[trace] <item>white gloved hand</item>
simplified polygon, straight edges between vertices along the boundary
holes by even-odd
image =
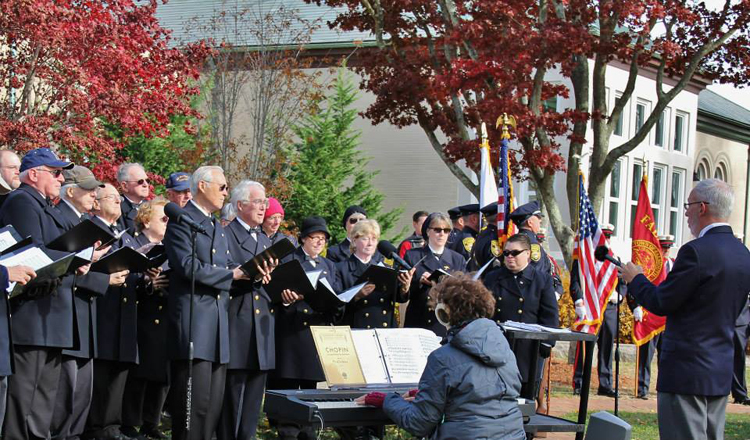
[[[614,292],[610,295],[609,300],[609,302],[612,304],[617,304],[620,295],[616,292]]]
[[[583,300],[577,300],[574,304],[575,308],[575,312],[578,319],[579,320],[583,320],[583,319],[585,315],[585,308],[583,302]]]
[[[637,306],[633,311],[633,316],[635,321],[640,322],[643,320],[643,310],[641,306]]]

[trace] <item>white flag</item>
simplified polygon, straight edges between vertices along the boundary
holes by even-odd
[[[494,202],[498,202],[498,192],[497,185],[491,163],[490,156],[490,148],[489,143],[487,140],[485,124],[483,122],[482,127],[482,134],[483,141],[480,147],[481,156],[480,175],[480,209]]]

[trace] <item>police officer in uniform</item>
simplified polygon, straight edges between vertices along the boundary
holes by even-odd
[[[222,208],[227,192],[226,180],[222,168],[215,166],[202,166],[192,174],[190,187],[193,198],[184,208],[184,215],[206,228],[206,234],[198,233],[196,243],[195,295],[191,298],[191,233],[189,225],[169,221],[164,241],[171,270],[169,281],[168,306],[168,337],[170,344],[166,347],[171,366],[171,390],[172,439],[211,439],[217,426],[223,402],[226,372],[230,358],[228,317],[229,301],[229,291],[233,281],[247,279],[245,273],[230,258],[226,233],[213,214]],[[186,408],[190,338],[191,332],[194,346],[192,377],[191,427],[188,434],[185,428],[187,419]],[[193,306],[192,333],[190,327],[190,302]]]
[[[546,252],[539,241],[537,235],[540,230],[543,217],[538,201],[533,201],[519,207],[512,212],[509,217],[517,226],[519,229],[518,233],[526,235],[529,239],[531,243],[530,260],[530,264],[534,267],[552,275],[555,292],[558,299],[562,294],[564,290],[560,278],[555,274],[553,266]]]
[[[267,373],[275,367],[275,343],[274,338],[275,310],[260,281],[236,283],[230,292],[229,323],[230,362],[228,367],[223,408],[218,433],[218,440],[251,439],[255,437]],[[261,229],[268,202],[263,184],[245,179],[232,190],[230,203],[236,208],[237,216],[226,228],[231,258],[237,262],[248,261],[272,245]]]
[[[615,396],[612,380],[612,363],[614,351],[613,349],[617,318],[616,308],[617,302],[625,297],[626,287],[624,283],[618,281],[617,287],[609,299],[599,331],[597,342],[598,353],[597,368],[599,383],[597,394],[609,397]],[[574,260],[571,270],[570,291],[579,319],[583,316],[583,292],[578,272],[578,261]],[[580,393],[583,370],[583,345],[579,342],[576,349],[575,366],[573,382],[574,394]],[[600,226],[607,242],[614,232],[614,227],[611,223]]]
[[[343,216],[342,224],[346,231],[346,238],[337,244],[328,248],[325,255],[327,259],[334,263],[344,261],[351,255],[351,251],[350,247],[351,243],[349,236],[354,225],[359,221],[367,218],[367,214],[364,208],[354,205],[347,208]]]
[[[472,254],[471,261],[473,264],[473,270],[477,270],[481,268],[493,258],[499,258],[502,252],[498,243],[497,216],[497,202],[494,202],[480,209],[484,215],[486,220],[486,227],[478,235],[472,249]],[[488,274],[485,271],[484,275]]]
[[[449,216],[452,223],[452,229],[447,241],[447,245],[450,249],[452,247],[457,235],[460,233],[463,228],[463,220],[461,214],[460,207],[454,207],[447,211]]]
[[[422,224],[429,214],[425,211],[418,211],[412,216],[413,222],[414,233],[401,242],[398,247],[398,253],[401,258],[404,258],[406,252],[411,249],[421,247],[424,245],[424,239],[421,234]]]
[[[295,292],[286,289],[282,294],[283,304],[277,305],[275,334],[276,350],[276,369],[270,374],[267,389],[315,389],[318,382],[324,381],[325,378],[309,327],[314,326],[334,325],[341,317],[342,310],[315,310]],[[330,235],[325,221],[322,217],[314,216],[303,220],[300,235],[301,246],[293,252],[293,258],[300,262],[305,271],[322,271],[321,277],[326,278],[336,293],[342,289],[340,279],[334,263],[320,255]],[[278,435],[281,439],[316,438],[314,431],[311,427],[303,427],[282,420],[271,422],[277,426]]]
[[[409,302],[405,316],[404,327],[426,328],[443,337],[446,333],[446,329],[437,320],[430,291],[434,284],[429,278],[436,270],[442,270],[448,273],[465,270],[466,262],[463,256],[447,248],[446,242],[451,230],[451,223],[449,217],[443,213],[436,212],[429,215],[422,225],[422,234],[426,239],[426,244],[421,248],[413,249],[407,252],[405,260],[415,269],[411,282],[409,292]]]
[[[502,254],[504,262],[503,266],[494,269],[485,277],[484,284],[492,291],[496,301],[496,309],[493,319],[499,323],[511,320],[518,322],[538,324],[551,327],[559,327],[559,313],[558,306],[554,293],[552,277],[548,272],[537,270],[530,265],[531,243],[526,234],[517,234],[508,238]],[[528,386],[530,382],[529,373],[530,362],[533,357],[533,345],[528,341],[518,341],[515,350],[518,367],[522,377],[522,382]],[[551,352],[551,345],[541,344],[539,350],[542,358],[548,358]]]
[[[460,254],[468,262],[471,257],[471,252],[479,230],[479,219],[480,213],[478,203],[459,206],[464,226],[462,230],[455,237],[455,239],[450,249]]]

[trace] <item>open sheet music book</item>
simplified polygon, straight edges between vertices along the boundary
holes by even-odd
[[[10,283],[9,290],[11,298],[21,294],[25,289],[43,281],[61,277],[67,272],[72,262],[76,255],[72,253],[56,261],[52,261],[41,249],[35,246],[28,246],[15,252],[5,255],[0,258],[0,264],[9,267],[20,265],[28,266],[35,270],[37,277],[24,286],[16,283]]]
[[[416,328],[377,329],[365,330],[352,330],[348,327],[311,327],[316,346],[329,386],[378,385],[418,384],[426,364],[429,354],[440,346],[441,338],[429,330]],[[351,347],[347,344],[346,340],[351,340]]]

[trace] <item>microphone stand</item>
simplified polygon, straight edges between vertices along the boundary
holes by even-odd
[[[620,304],[621,300],[619,292],[619,288],[621,280],[618,280],[618,287],[614,293],[615,293],[617,301],[616,306],[616,320],[615,343],[615,388],[614,386],[615,394],[614,414],[617,418],[619,407],[619,378],[620,356],[620,344],[619,340],[620,326]]]
[[[191,228],[191,284],[190,293],[189,316],[189,322],[188,337],[189,341],[188,370],[186,400],[185,404],[186,410],[186,431],[189,435],[191,423],[192,389],[192,378],[194,354],[194,345],[192,333],[193,327],[193,306],[195,291],[195,277],[196,255],[196,241],[198,232],[195,229]]]

